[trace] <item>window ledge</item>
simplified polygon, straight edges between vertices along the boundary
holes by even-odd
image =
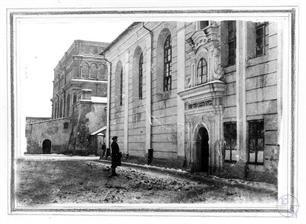
[[[261,56],[256,57],[252,58],[249,58],[247,61],[247,67],[256,65],[257,64],[263,63],[268,61],[268,57],[269,59],[268,55],[263,55]]]
[[[235,70],[236,72],[236,65],[229,65],[231,66],[224,67],[224,72],[225,74],[234,72]]]
[[[161,93],[157,93],[157,94],[161,100],[165,100],[169,99],[171,94],[171,89],[170,91],[166,91]]]

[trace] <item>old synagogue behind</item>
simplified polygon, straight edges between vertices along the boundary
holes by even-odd
[[[104,135],[106,127],[107,80],[108,67],[99,54],[107,45],[106,43],[76,40],[67,51],[54,69],[53,93],[52,102],[52,119],[44,119],[34,120],[29,118],[26,127],[26,133],[28,145],[27,150],[28,153],[69,153],[85,155],[97,152],[98,141],[103,141],[98,138],[98,134]]]
[[[278,52],[280,47],[277,22],[224,21],[200,21],[196,22],[134,22],[112,42],[99,48],[100,55],[92,56],[73,56],[73,62],[79,65],[76,73],[67,72],[68,61],[57,66],[55,74],[54,89],[59,83],[66,83],[66,87],[60,91],[54,91],[53,99],[52,122],[68,122],[67,149],[76,150],[70,145],[81,145],[76,127],[88,129],[85,138],[95,131],[106,126],[106,143],[109,148],[111,136],[118,136],[118,143],[121,151],[131,159],[146,159],[148,155],[153,156],[153,162],[167,166],[181,168],[194,172],[200,172],[229,177],[237,177],[276,183],[279,154],[278,140],[280,113],[280,80],[278,68],[280,61]],[[84,108],[82,115],[88,119],[81,125],[73,114],[75,108]],[[93,73],[85,73],[92,65],[89,61],[98,61]],[[107,94],[107,107],[94,106],[103,103]]]

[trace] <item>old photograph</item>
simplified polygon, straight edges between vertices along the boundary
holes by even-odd
[[[294,81],[294,27],[295,9],[281,9],[269,10],[229,11],[224,10],[136,11],[91,11],[13,10],[9,12],[12,96],[12,105],[14,116],[11,167],[11,212],[57,211],[61,212],[104,211],[185,212],[237,212],[264,213],[279,216],[295,216],[298,204],[294,191],[293,169],[295,164],[293,146],[294,95],[292,90]]]

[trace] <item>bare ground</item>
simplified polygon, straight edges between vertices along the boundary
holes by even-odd
[[[109,165],[92,161],[84,160],[17,160],[16,181],[16,199],[18,204],[26,206],[33,206],[46,204],[73,203],[190,203],[233,202],[241,202],[252,201],[257,202],[276,201],[276,195],[272,193],[258,192],[231,186],[194,181],[186,178],[175,177],[168,174],[147,171],[126,167],[120,167],[116,170],[120,176],[109,178],[110,170]]]

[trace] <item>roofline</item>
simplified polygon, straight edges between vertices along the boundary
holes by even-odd
[[[119,39],[132,29],[132,27],[133,27],[138,24],[142,22],[133,22],[130,26],[125,29],[120,35],[119,33],[119,36],[112,41],[100,54],[101,55],[105,53],[107,51],[115,44],[119,41]]]
[[[66,59],[67,55],[67,52],[73,49],[79,43],[85,43],[91,44],[95,46],[99,46],[105,49],[110,44],[107,42],[92,41],[88,40],[76,39],[77,40],[73,40],[72,44],[69,47],[65,52],[56,65],[53,70],[55,73],[56,71],[57,70],[61,68],[59,68],[63,60]],[[75,55],[72,56],[78,56],[79,54]],[[97,56],[100,55],[99,53]],[[95,57],[94,55],[93,57]]]

